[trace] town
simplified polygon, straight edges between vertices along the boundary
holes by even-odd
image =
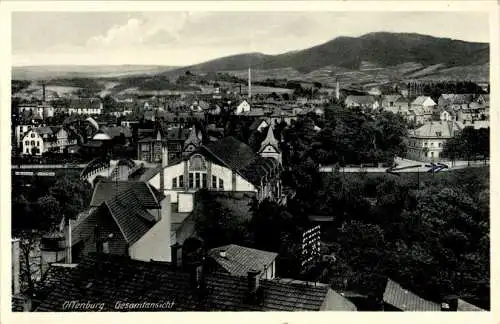
[[[208,71],[193,66],[158,73],[100,76],[13,77],[11,101],[12,255],[12,312],[107,311],[490,311],[490,178],[490,78],[425,78],[427,67],[410,63],[399,67],[412,77],[379,77],[381,68],[362,60],[358,73],[329,67],[300,78],[268,71],[253,61],[237,73],[220,68]],[[378,79],[364,80],[361,74],[376,73]],[[385,32],[362,37],[394,37]]]

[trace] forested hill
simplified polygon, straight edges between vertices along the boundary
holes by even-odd
[[[485,64],[489,62],[489,43],[475,43],[411,33],[399,33],[377,32],[367,34],[360,37],[339,37],[320,45],[306,49],[277,55],[267,55],[259,53],[253,53],[230,56],[187,67],[189,70],[202,71],[239,70],[247,69],[249,65],[257,69],[292,68],[303,73],[307,73],[326,66],[334,66],[352,69],[358,69],[363,61],[370,62],[382,67],[394,66],[408,62],[413,62],[428,66],[438,64],[442,64],[449,67]]]

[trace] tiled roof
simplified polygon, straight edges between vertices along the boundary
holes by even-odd
[[[208,256],[216,262],[228,272],[229,274],[239,276],[246,276],[250,270],[258,270],[263,272],[275,260],[278,255],[277,253],[253,249],[233,244],[219,247],[209,250]],[[224,256],[220,255],[222,251],[226,254]]]
[[[402,98],[402,96],[400,95],[386,95],[384,96],[383,97],[382,102],[395,102]]]
[[[207,152],[218,160],[226,165],[231,169],[235,170],[239,170],[244,168],[251,163],[256,159],[256,155],[252,149],[246,144],[237,140],[236,138],[229,136],[217,142],[208,144],[202,147],[202,151],[203,150]]]
[[[468,311],[466,312],[473,311],[485,311],[485,310],[467,302],[461,299],[458,299],[458,304],[457,311]]]
[[[437,137],[444,138],[450,138],[454,136],[454,133],[460,131],[461,129],[460,125],[456,122],[450,121],[430,121],[414,131],[412,135],[414,137],[426,137],[433,138]],[[440,136],[437,136],[437,133],[440,133]]]
[[[400,286],[399,284],[389,279],[387,283],[383,297],[384,302],[404,311],[441,311],[441,305],[433,302],[428,301],[416,295]]]
[[[473,98],[473,94],[442,94],[441,97],[445,100],[447,104],[466,104],[471,102]]]
[[[132,190],[129,190],[122,193],[110,200],[108,200],[104,203],[118,226],[128,244],[132,245],[149,231],[155,223],[153,216],[142,206],[138,198],[134,194]]]
[[[418,96],[412,103],[412,105],[422,105],[426,102],[424,101],[430,100],[432,102],[431,105],[435,105],[435,103],[430,97],[426,96]]]
[[[206,274],[204,278],[206,287],[202,296],[191,286],[189,273],[174,269],[169,264],[160,262],[145,262],[132,260],[127,257],[112,255],[99,255],[93,254],[82,261],[66,278],[62,278],[50,294],[35,311],[64,311],[63,306],[65,301],[72,300],[88,301],[90,303],[104,303],[103,311],[117,311],[114,307],[117,301],[128,303],[164,303],[170,301],[174,303],[171,309],[157,309],[157,311],[314,311],[320,310],[331,291],[327,285],[297,282],[286,282],[275,280],[260,280],[260,287],[262,294],[261,302],[249,302],[247,296],[247,281],[245,277],[232,276],[224,274]],[[339,294],[334,300],[338,310],[354,310],[346,307],[346,303],[338,303],[337,299],[343,299]],[[92,311],[90,308],[82,311]]]
[[[374,97],[372,96],[361,96],[349,95],[345,100],[346,102],[349,101],[356,103],[360,105],[371,105],[375,103],[376,101]]]
[[[155,208],[159,208],[159,203],[165,196],[155,189],[146,182],[142,181],[123,181],[101,180],[97,184],[94,190],[90,206],[93,207],[97,207],[103,202],[112,198],[125,191],[131,190],[139,200],[142,206],[153,209]]]
[[[126,138],[128,138],[132,137],[131,129],[127,127],[117,126],[113,126],[115,127],[103,127],[102,126],[101,131],[108,135],[112,138],[121,136],[122,132]]]

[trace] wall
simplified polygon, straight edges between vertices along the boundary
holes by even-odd
[[[171,253],[170,248],[172,244],[171,219],[171,204],[170,197],[166,196],[161,202],[161,219],[141,238],[133,245],[129,249],[129,254],[132,259],[147,261],[153,260],[160,261],[165,261],[167,262],[171,261]]]
[[[194,197],[194,193],[189,193],[181,192],[183,193],[178,193],[178,212],[181,213],[186,213],[191,212],[193,211]]]
[[[257,191],[257,190],[254,185],[250,183],[246,180],[241,177],[240,175],[236,174],[236,186],[235,191]]]
[[[229,169],[225,167],[215,164],[216,163],[211,163],[211,175],[221,179],[224,181],[224,191],[233,191],[232,178],[232,171]],[[211,182],[211,179],[208,180]]]

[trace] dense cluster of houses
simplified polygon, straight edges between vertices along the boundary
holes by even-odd
[[[236,245],[226,245],[206,251],[200,247],[195,226],[195,216],[204,210],[202,194],[222,202],[239,217],[248,217],[251,201],[268,199],[284,205],[290,193],[281,185],[282,155],[275,131],[278,123],[290,125],[302,115],[312,113],[320,116],[324,114],[323,102],[275,102],[246,99],[230,100],[215,99],[213,94],[192,98],[181,97],[163,98],[154,97],[141,101],[119,100],[111,121],[102,116],[103,102],[99,99],[75,99],[66,107],[55,107],[44,101],[38,105],[19,105],[19,113],[42,121],[15,126],[15,140],[22,155],[40,155],[46,152],[94,152],[97,157],[118,143],[133,149],[135,158],[115,160],[106,165],[90,162],[80,176],[93,185],[93,195],[88,208],[62,226],[61,236],[46,238],[42,252],[43,278],[33,296],[21,296],[18,283],[13,285],[13,308],[17,310],[58,311],[73,311],[65,306],[64,300],[86,300],[90,303],[103,303],[103,310],[113,311],[116,299],[135,304],[146,291],[150,302],[159,302],[167,295],[175,299],[174,310],[222,310],[309,311],[330,310],[353,311],[363,308],[359,294],[334,290],[327,285],[279,277],[278,254]],[[489,95],[442,94],[437,102],[426,96],[420,96],[410,101],[403,95],[371,91],[369,95],[348,95],[343,98],[346,108],[358,107],[371,111],[388,111],[400,115],[420,126],[410,132],[408,140],[408,156],[419,161],[439,160],[445,142],[466,126],[489,127]],[[389,278],[381,303],[375,309],[410,311],[469,310],[474,307],[457,298],[442,305],[419,298]],[[250,131],[260,134],[256,149],[225,133],[225,129],[216,127],[218,119],[226,114],[231,114],[251,121]],[[55,126],[45,124],[44,120],[54,115],[57,109],[72,115],[81,115],[87,127],[83,134],[71,121]],[[19,242],[13,239],[13,283],[18,282]],[[142,122],[130,116],[138,105],[144,116]],[[335,99],[340,100],[338,85]],[[123,117],[118,125],[116,117]]]

